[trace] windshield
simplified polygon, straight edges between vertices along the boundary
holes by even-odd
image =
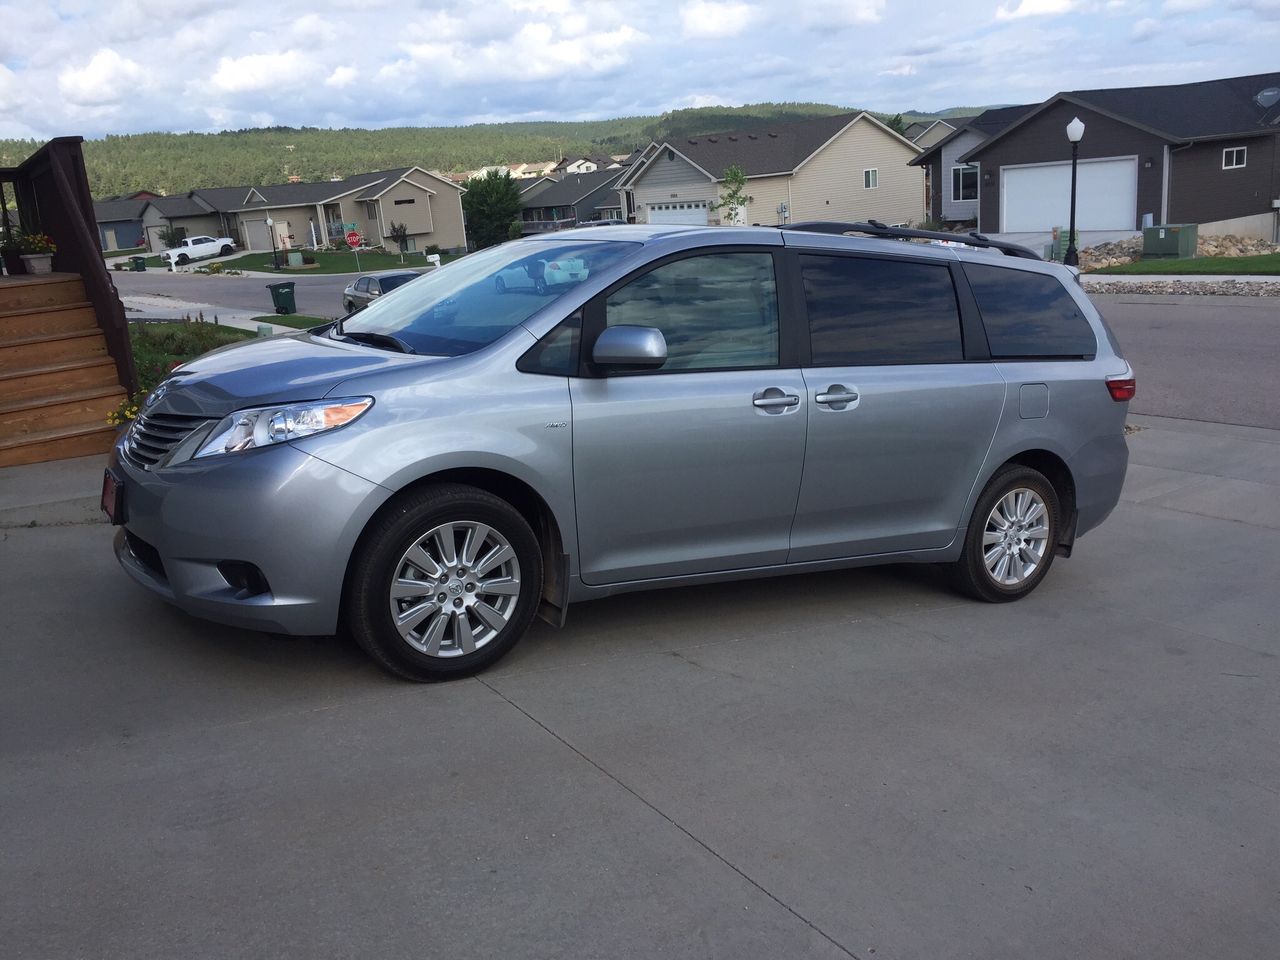
[[[581,241],[571,242],[515,241],[471,254],[384,297],[342,322],[341,334],[391,335],[420,355],[461,356],[488,345],[585,280],[634,252],[639,244],[619,241]]]

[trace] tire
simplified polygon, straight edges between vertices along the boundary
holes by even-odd
[[[495,278],[494,284],[496,293],[501,295],[505,293],[507,289],[505,282],[501,276]]]
[[[542,590],[542,559],[537,539],[526,520],[506,502],[478,488],[455,484],[437,484],[405,494],[368,527],[353,558],[344,599],[344,623],[359,645],[387,671],[421,683],[467,677],[492,665],[513,648],[533,620]]]
[[[234,251],[230,245],[224,245],[221,247],[220,254],[222,256],[226,256],[230,255]]]
[[[176,261],[178,265],[185,265],[190,262],[188,255],[184,254],[179,254]]]
[[[547,291],[547,285],[545,279],[541,278],[536,278],[534,281],[534,289],[536,294],[541,295],[545,295]]]
[[[355,305],[350,301],[348,301],[344,304],[347,314],[355,313]]]
[[[1026,596],[1043,580],[1052,564],[1061,530],[1061,507],[1056,491],[1044,475],[1029,467],[1011,464],[998,471],[984,489],[973,511],[960,558],[953,566],[956,587],[974,598],[995,603],[1014,601]]]

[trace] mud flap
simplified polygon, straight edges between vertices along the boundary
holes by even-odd
[[[1072,552],[1078,524],[1078,511],[1074,509],[1055,549],[1055,556],[1070,557]]]

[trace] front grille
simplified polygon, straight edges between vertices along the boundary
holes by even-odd
[[[145,470],[153,466],[200,426],[208,422],[208,418],[173,414],[149,413],[138,418],[128,430],[122,452],[125,458],[134,465]]]

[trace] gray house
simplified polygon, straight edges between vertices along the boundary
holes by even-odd
[[[1072,91],[1054,95],[957,157],[957,163],[978,165],[978,226],[984,232],[1039,232],[1069,221],[1071,150],[1064,128],[1076,116],[1087,126],[1079,147],[1077,221],[1080,230],[1136,230],[1148,215],[1156,223],[1199,223],[1203,232],[1227,232],[1273,239],[1280,220],[1280,72],[1173,85]]]
[[[936,223],[978,221],[979,169],[976,164],[964,163],[958,159],[1033,109],[1035,104],[991,109],[977,116],[965,118],[961,124],[909,162],[925,169],[929,206],[929,219]]]
[[[145,246],[145,234],[143,219],[148,203],[148,197],[153,195],[143,193],[125,197],[111,197],[94,203],[94,213],[97,224],[101,249],[105,252],[134,249]]]
[[[559,182],[550,182],[546,186],[532,188],[521,195],[522,217],[522,233],[526,235],[558,229],[578,223],[608,219],[619,219],[621,215],[616,183],[624,172],[622,167],[579,174],[567,174]]]

